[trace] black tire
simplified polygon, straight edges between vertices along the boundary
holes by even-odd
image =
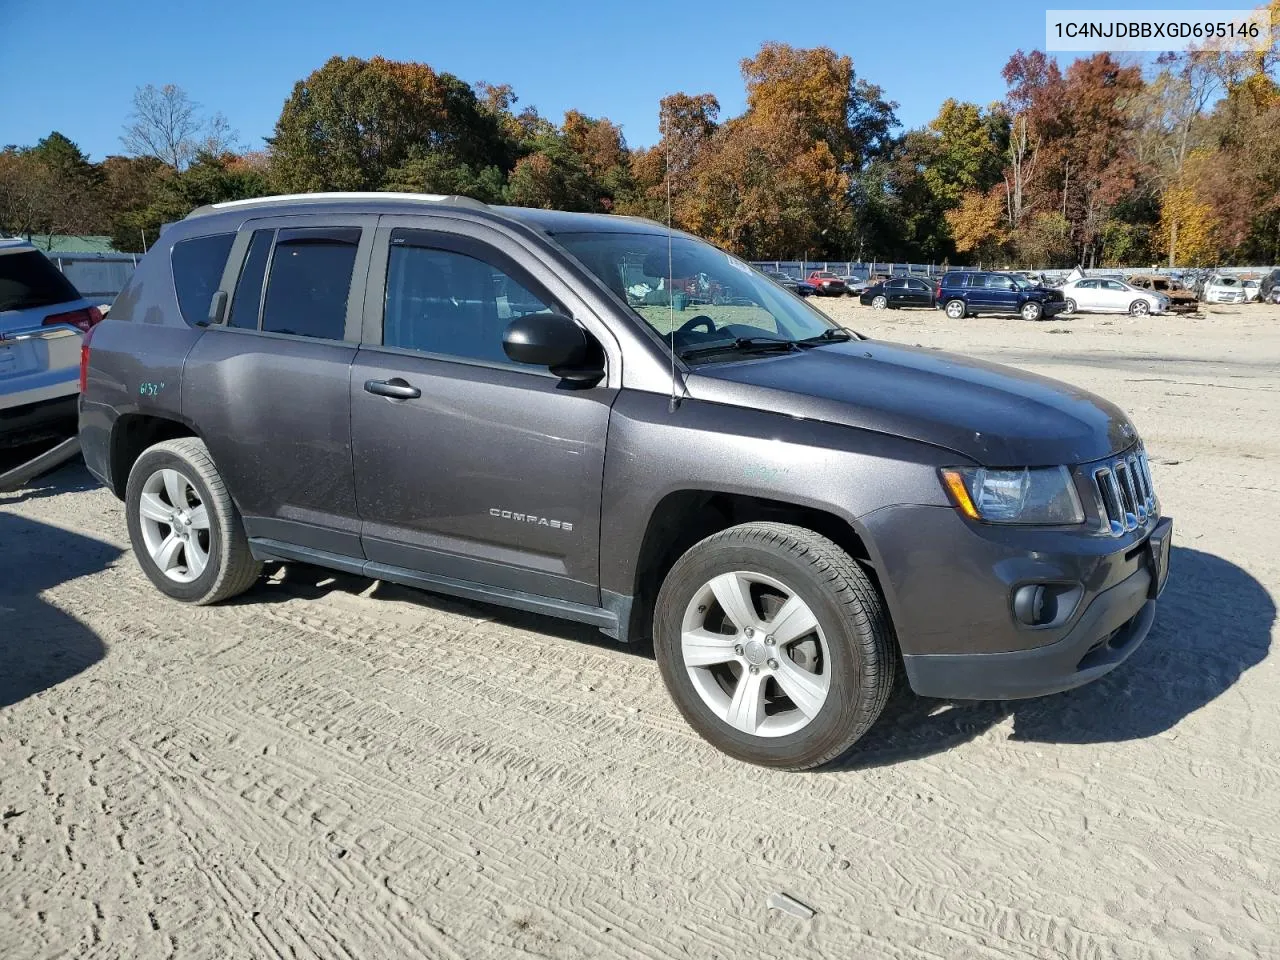
[[[1040,303],[1034,301],[1030,301],[1022,305],[1019,311],[1020,315],[1025,321],[1032,322],[1039,321],[1043,316],[1043,309]]]
[[[261,571],[261,565],[251,554],[241,517],[224,484],[203,441],[192,436],[163,442],[150,447],[140,455],[130,472],[125,495],[126,518],[132,547],[142,569],[157,588],[171,598],[200,605],[217,603],[242,593],[255,583]],[[162,469],[174,469],[188,479],[208,513],[208,561],[202,573],[189,582],[178,582],[166,575],[151,555],[143,536],[140,503],[144,486],[153,475]]]
[[[788,770],[802,770],[820,766],[844,754],[875,722],[889,697],[895,677],[896,645],[884,602],[863,569],[834,542],[805,528],[776,522],[755,522],[728,528],[695,544],[672,566],[658,594],[654,617],[654,649],[665,685],[682,714],[697,733],[724,753],[746,762]],[[821,708],[800,730],[780,736],[752,736],[732,726],[714,712],[695,688],[684,662],[681,633],[685,611],[712,577],[735,571],[747,571],[771,577],[784,584],[810,608],[825,638],[829,656],[829,688]]]
[[[1068,297],[1065,301],[1065,306],[1062,312],[1065,315],[1072,315],[1076,313],[1078,308],[1076,301]]]
[[[951,319],[963,319],[967,313],[967,306],[963,300],[957,299],[951,299],[945,304],[944,309],[945,314]]]

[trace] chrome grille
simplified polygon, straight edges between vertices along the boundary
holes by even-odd
[[[1102,531],[1117,537],[1142,525],[1156,516],[1158,510],[1146,452],[1140,449],[1127,455],[1094,467],[1092,473],[1098,511],[1102,524]]]

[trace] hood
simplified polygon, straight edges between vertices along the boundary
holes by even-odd
[[[954,354],[875,341],[850,341],[794,352],[697,366],[687,380],[689,394],[699,400],[774,410],[791,416],[837,423],[947,448],[987,466],[1039,466],[1090,462],[1119,452],[1131,446],[1138,436],[1126,415],[1116,405],[1072,385],[1009,367]]]

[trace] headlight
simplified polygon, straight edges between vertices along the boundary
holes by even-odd
[[[940,472],[944,486],[957,508],[969,518],[992,523],[1058,525],[1083,523],[1084,513],[1067,467],[995,469],[983,467],[944,468]]]

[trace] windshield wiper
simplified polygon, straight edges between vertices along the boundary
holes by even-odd
[[[829,328],[820,334],[796,341],[799,346],[816,346],[833,342],[844,342],[853,339],[853,334],[843,328]]]
[[[734,340],[684,350],[679,353],[681,360],[687,360],[728,352],[767,352],[771,351],[788,352],[796,349],[796,341],[762,337],[739,337]]]

